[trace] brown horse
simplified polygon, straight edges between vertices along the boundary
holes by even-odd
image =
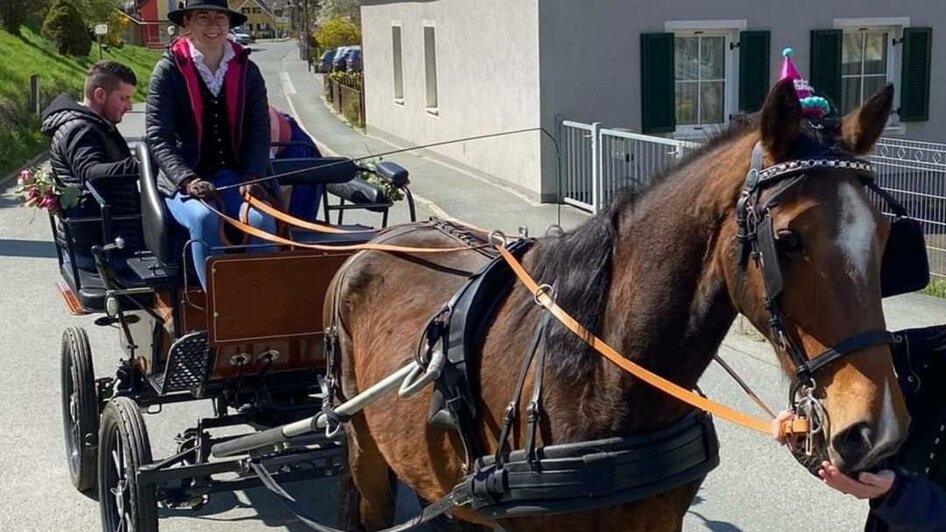
[[[736,205],[745,181],[754,145],[761,140],[764,166],[808,157],[831,147],[849,157],[869,153],[884,127],[892,101],[892,87],[885,88],[831,131],[812,129],[804,119],[792,83],[784,82],[772,89],[759,116],[730,128],[644,191],[624,193],[609,209],[566,235],[540,239],[523,257],[524,265],[540,283],[555,284],[557,302],[597,335],[633,361],[687,388],[694,387],[739,312],[761,331],[769,331],[759,268],[741,265],[736,252]],[[889,227],[850,169],[824,168],[792,189],[772,211],[785,284],[780,302],[789,334],[808,358],[864,330],[884,329],[879,272]],[[340,351],[341,392],[349,398],[413,360],[419,336],[432,315],[486,259],[482,253],[473,250],[433,257],[363,251],[352,258],[334,279]],[[457,434],[427,425],[429,389],[405,401],[389,397],[366,408],[346,425],[351,480],[357,491],[357,522],[347,525],[375,529],[390,525],[393,518],[392,474],[428,501],[443,497],[463,476],[464,452]],[[548,341],[540,438],[545,445],[645,433],[666,427],[692,410],[613,366],[560,326],[554,324]],[[848,471],[867,469],[896,450],[909,422],[895,379],[887,345],[865,348],[819,371],[816,388],[830,420],[825,446],[816,452]],[[525,354],[541,314],[530,293],[518,284],[499,306],[485,336],[474,375],[479,396],[477,428],[481,446],[489,453],[495,452],[504,410],[515,387],[516,371]],[[699,481],[641,500],[592,511],[505,520],[500,524],[509,530],[678,530],[699,485]],[[380,239],[391,244],[433,247],[456,246],[457,240],[435,228],[424,226]],[[462,521],[496,526],[466,507],[452,511]],[[524,422],[512,432],[513,448],[522,448]],[[332,319],[335,299],[326,302],[326,324]]]

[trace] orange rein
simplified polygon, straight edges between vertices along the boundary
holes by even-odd
[[[607,359],[622,369],[663,392],[685,403],[741,426],[765,434],[771,434],[771,422],[738,411],[692,392],[636,364],[620,354],[602,340],[595,336],[555,303],[548,293],[547,287],[539,286],[516,258],[503,246],[495,246],[499,253],[510,266],[519,280],[534,296],[537,303],[544,307],[567,328]],[[489,245],[442,248],[422,248],[370,243],[338,246],[300,243],[272,234],[230,217],[205,202],[206,206],[224,221],[249,235],[275,243],[289,246],[329,251],[337,250],[348,251],[370,250],[392,252],[433,254],[466,251],[483,248]],[[292,217],[247,194],[244,199],[250,206],[291,225],[326,233],[363,233],[367,231],[347,231],[309,222]],[[809,425],[805,418],[795,417],[781,424],[780,434],[784,438],[808,433]]]
[[[505,247],[497,246],[498,251],[514,272],[519,280],[534,296],[537,303],[547,309],[558,321],[607,359],[622,369],[661,391],[690,405],[699,408],[716,416],[760,433],[771,434],[771,422],[745,414],[685,389],[666,379],[636,364],[620,354],[602,340],[595,336],[553,301],[549,293],[548,287],[538,285],[521,264]],[[782,424],[780,434],[784,437],[808,433],[808,421],[797,417]]]

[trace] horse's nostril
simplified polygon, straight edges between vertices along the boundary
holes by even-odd
[[[853,469],[868,466],[864,462],[868,457],[873,449],[873,432],[869,425],[865,423],[857,423],[837,434],[832,441],[832,446],[839,457],[843,462],[843,464],[837,464],[843,469]]]

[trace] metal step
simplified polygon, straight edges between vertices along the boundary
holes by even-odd
[[[148,380],[159,395],[183,391],[189,391],[198,397],[210,373],[211,352],[206,331],[198,331],[183,336],[172,344],[169,353],[164,372],[150,376]]]

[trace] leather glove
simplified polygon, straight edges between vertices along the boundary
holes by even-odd
[[[191,197],[203,200],[214,199],[217,195],[217,189],[212,182],[198,178],[196,178],[186,182],[185,191]]]

